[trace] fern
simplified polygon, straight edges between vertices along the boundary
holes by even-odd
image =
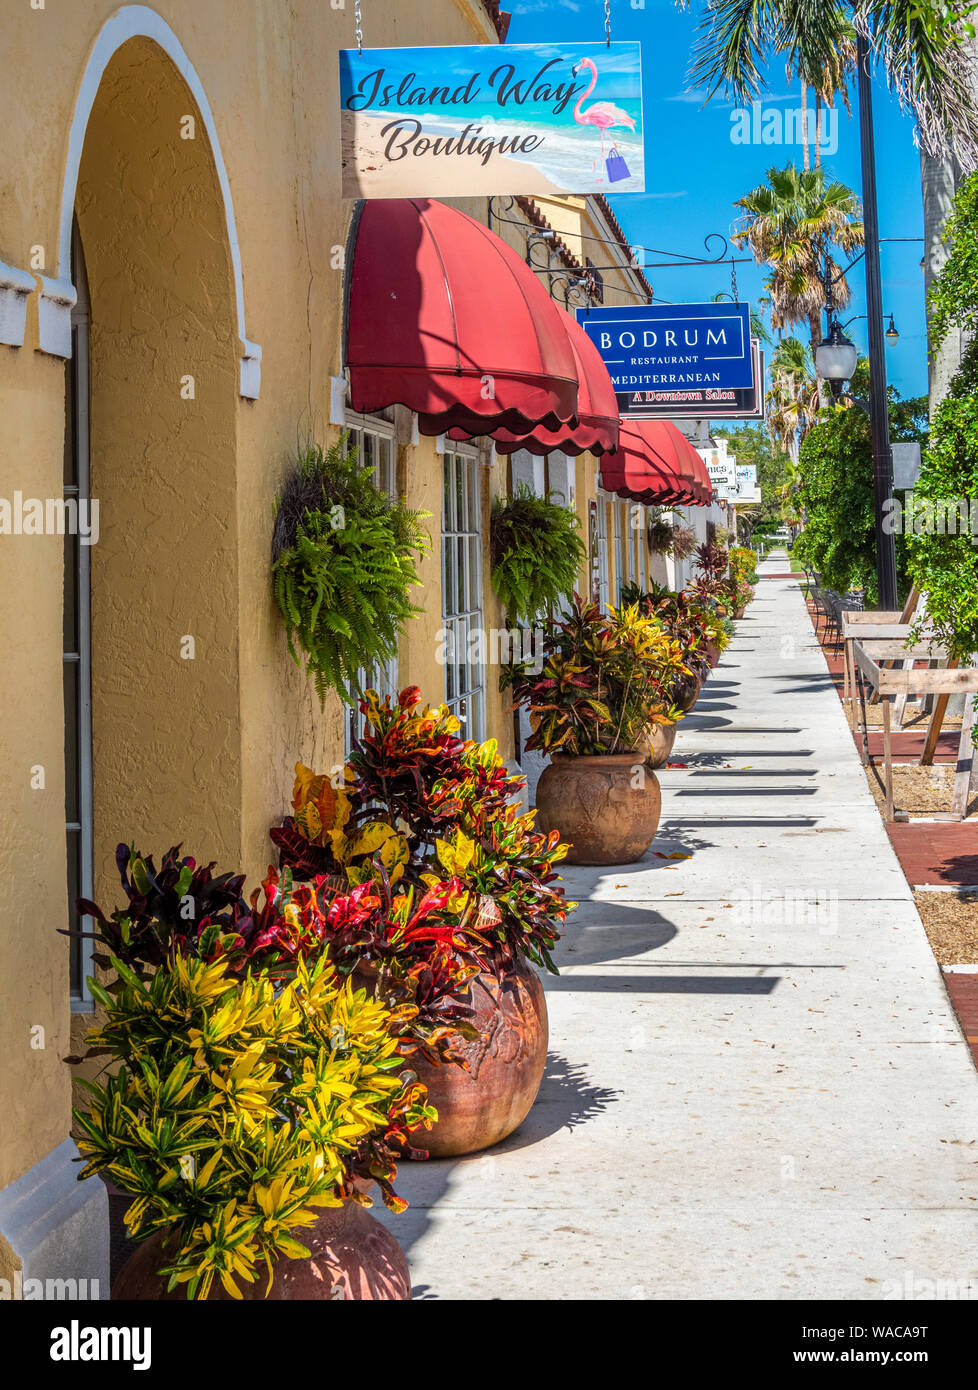
[[[563,603],[577,586],[579,571],[586,558],[576,514],[568,507],[534,495],[525,484],[519,484],[511,497],[496,500],[491,519],[491,579],[494,590],[504,605],[510,621],[530,623],[542,612]]]
[[[386,664],[396,656],[399,635],[407,621],[423,611],[411,602],[410,589],[420,584],[415,561],[431,547],[423,521],[430,514],[406,508],[401,501],[392,501],[376,487],[371,467],[359,465],[355,452],[344,454],[342,441],[325,452],[315,446],[301,453],[279,498],[273,538],[273,594],[285,621],[289,654],[300,665],[302,652],[321,703],[332,688],[351,704],[362,695],[360,672]]]

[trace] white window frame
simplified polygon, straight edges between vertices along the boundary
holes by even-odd
[[[599,604],[603,613],[610,607],[610,584],[607,521],[607,504],[614,499],[598,488],[596,495],[597,507],[597,553],[599,573]]]
[[[366,415],[347,409],[344,414],[343,430],[349,433],[349,445],[360,448],[359,459],[364,462],[364,438],[369,437],[387,444],[387,478],[382,477],[380,453],[374,460],[374,479],[377,485],[393,501],[396,497],[397,454],[395,426],[392,410],[378,414]],[[373,679],[380,687],[380,695],[389,694],[394,698],[398,692],[398,660],[396,656],[393,660],[385,664]],[[358,731],[360,716],[357,706],[351,706],[344,722],[344,750],[346,758],[351,753],[353,739]],[[362,668],[358,674],[362,684],[367,685],[368,673]]]
[[[486,675],[482,551],[482,471],[477,448],[453,444],[445,449],[442,458],[441,566],[442,572],[442,635],[446,649],[445,672],[445,703],[460,720],[462,736],[480,741],[486,738]],[[463,465],[467,529],[459,529],[456,511],[458,496],[456,469]],[[482,661],[470,661],[469,635],[476,629],[482,632]],[[458,608],[459,541],[461,546],[466,608]],[[454,487],[448,488],[448,471],[451,467]],[[457,680],[459,671],[466,673],[462,681]],[[450,568],[453,584],[448,583]]]
[[[619,606],[621,602],[621,593],[623,582],[624,558],[624,551],[623,528],[627,530],[627,511],[623,517],[623,508],[627,506],[620,499],[616,499],[613,504],[614,545],[615,553],[616,581],[616,594],[615,607]]]

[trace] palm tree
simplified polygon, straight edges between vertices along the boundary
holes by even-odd
[[[822,168],[799,171],[793,163],[784,169],[770,168],[767,180],[734,204],[744,211],[732,238],[739,247],[748,246],[757,262],[771,267],[765,285],[772,301],[771,320],[774,328],[791,327],[802,322],[808,324],[813,353],[822,336],[821,313],[824,308],[832,310],[845,307],[851,299],[851,290],[832,252],[840,251],[847,256],[864,242],[859,201],[854,192],[840,181],[828,182]],[[826,297],[824,278],[826,268],[833,282]]]
[[[814,421],[820,407],[819,388],[809,347],[796,338],[787,336],[778,345],[771,357],[772,385],[766,395],[766,415],[768,431],[772,440],[786,450],[793,464],[797,464],[801,442],[807,429]]]
[[[816,76],[837,60],[842,42],[850,41],[854,31],[866,35],[902,105],[914,116],[923,148],[933,157],[956,157],[966,169],[978,168],[978,107],[969,84],[969,70],[961,44],[968,34],[968,15],[976,5],[959,0],[946,4],[931,0],[753,0],[706,0],[690,75],[694,84],[706,83],[711,97],[721,87],[743,104],[758,96],[763,84],[762,68],[774,53],[786,56],[789,68],[818,89],[822,85]],[[683,9],[688,0],[676,0]]]

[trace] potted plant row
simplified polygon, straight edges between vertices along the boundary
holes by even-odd
[[[570,615],[544,623],[544,661],[539,673],[518,672],[513,682],[514,701],[527,709],[533,733],[525,746],[551,755],[537,787],[537,808],[540,826],[570,840],[569,863],[606,864],[635,862],[649,848],[658,826],[661,798],[657,780],[647,762],[650,736],[656,725],[674,723],[682,714],[672,701],[676,681],[688,673],[679,643],[635,603],[602,615],[598,605],[575,594]]]
[[[735,619],[739,620],[743,618],[747,607],[754,597],[754,586],[757,582],[756,557],[750,548],[739,546],[731,546],[729,550],[729,568]]]

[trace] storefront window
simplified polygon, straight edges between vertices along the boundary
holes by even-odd
[[[478,457],[454,451],[445,453],[443,460],[442,580],[445,687],[445,702],[461,721],[463,736],[480,740],[485,738],[485,663],[486,641],[482,605],[481,524],[481,477]]]
[[[393,411],[386,411],[376,415],[364,416],[348,411],[345,425],[347,453],[356,448],[360,462],[372,467],[375,481],[379,489],[392,499],[396,496],[396,452],[394,442]],[[378,669],[361,670],[359,674],[363,687],[377,689],[381,696],[387,694],[396,695],[398,688],[398,663],[396,657]],[[345,725],[345,751],[349,755],[352,738],[361,718],[359,711],[355,706],[349,710]]]
[[[599,492],[597,498],[597,547],[599,590],[599,602],[602,612],[606,611],[610,603],[607,521],[607,502],[605,496]]]
[[[623,520],[623,510],[627,504],[617,501],[612,504],[614,529],[615,577],[615,605],[621,604],[621,592],[625,579],[624,568]],[[624,518],[624,524],[627,524],[627,518]]]

